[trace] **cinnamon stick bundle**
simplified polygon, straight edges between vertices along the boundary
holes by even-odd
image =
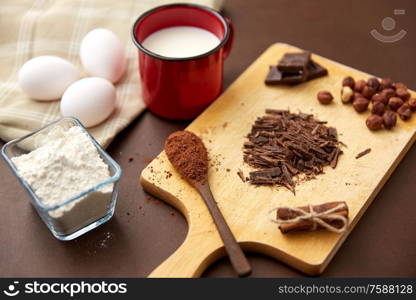
[[[310,230],[325,229],[336,232],[341,232],[345,230],[348,224],[348,212],[349,212],[347,204],[343,201],[338,201],[334,202],[329,202],[313,206],[305,206],[293,208],[281,207],[277,209],[277,223],[279,223],[279,228],[282,233],[285,233]]]

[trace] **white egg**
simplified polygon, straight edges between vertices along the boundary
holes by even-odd
[[[106,79],[114,83],[118,81],[124,73],[126,62],[124,49],[122,43],[114,33],[106,29],[99,28],[91,31],[82,39],[80,50],[80,56],[82,64],[85,70],[90,76],[101,77]]]
[[[89,127],[95,126],[105,120],[114,111],[116,100],[116,92],[112,83],[103,78],[93,77],[88,77],[75,82],[66,90],[62,98],[60,107],[62,116],[72,116],[78,118],[84,126]]]
[[[34,99],[44,101],[55,100],[61,98],[67,87],[80,78],[80,74],[77,68],[72,64],[66,60],[55,56],[40,56],[29,60],[23,65],[19,71],[18,77],[18,81],[21,88],[28,96]]]

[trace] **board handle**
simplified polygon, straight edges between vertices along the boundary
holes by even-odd
[[[189,233],[182,245],[169,257],[160,265],[149,274],[148,278],[194,278],[199,277],[210,264],[225,254],[222,243],[219,237],[216,235],[211,238],[207,238],[206,235],[200,232],[195,234]]]

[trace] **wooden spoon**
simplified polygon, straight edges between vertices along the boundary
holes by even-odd
[[[246,257],[241,249],[218,207],[210,189],[208,181],[208,158],[207,151],[201,139],[194,134],[188,131],[177,131],[169,136],[165,143],[165,151],[171,163],[180,175],[188,181],[199,193],[205,202],[217,228],[224,244],[227,253],[234,269],[240,277],[249,275],[251,272],[251,268]]]

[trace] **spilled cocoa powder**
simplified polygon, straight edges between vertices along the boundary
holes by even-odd
[[[201,139],[194,134],[188,131],[177,131],[170,135],[165,142],[165,146],[164,148],[170,162],[178,172],[181,175],[192,184],[201,183],[207,180],[208,164],[208,158],[207,151]]]

